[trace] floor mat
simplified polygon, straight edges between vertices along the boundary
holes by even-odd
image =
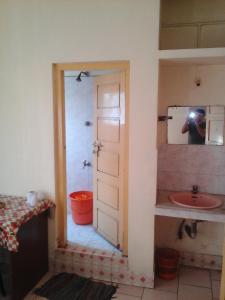
[[[96,282],[90,279],[79,276],[75,274],[65,273],[59,273],[50,279],[42,286],[34,291],[35,294],[39,296],[44,297],[51,300],[86,300],[110,300],[116,291],[116,287],[102,283],[103,282]]]

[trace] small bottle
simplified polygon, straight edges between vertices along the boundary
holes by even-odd
[[[38,191],[36,194],[38,202],[39,201],[44,200],[46,197],[44,192],[42,191]]]
[[[27,201],[31,206],[35,206],[37,201],[37,195],[35,191],[29,191],[27,194]]]

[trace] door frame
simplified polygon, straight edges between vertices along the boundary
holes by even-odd
[[[67,203],[66,182],[66,143],[65,120],[65,105],[64,82],[64,71],[81,71],[108,70],[113,71],[117,70],[125,73],[125,93],[126,97],[125,110],[125,146],[126,156],[124,175],[125,175],[124,182],[125,186],[124,205],[124,213],[123,211],[124,219],[123,225],[124,233],[124,244],[123,255],[128,255],[128,170],[129,136],[129,89],[130,67],[129,61],[108,61],[104,62],[89,62],[67,63],[54,63],[52,67],[53,77],[53,94],[54,116],[54,128],[55,172],[55,191],[56,213],[56,247],[64,247],[67,243]]]

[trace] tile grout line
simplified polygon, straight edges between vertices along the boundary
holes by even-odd
[[[142,294],[140,299],[142,300],[143,298],[145,287],[143,287],[143,289]],[[154,283],[155,281],[155,274],[154,276]],[[153,289],[154,289],[154,288],[153,287]]]
[[[213,295],[212,282],[212,277],[211,270],[209,270],[209,274],[210,278],[211,288],[212,300],[213,300]]]
[[[210,282],[210,284],[211,282],[210,287],[199,285],[187,283],[182,283],[183,285],[188,286],[197,287],[201,288],[210,289],[212,290],[212,283],[211,270],[209,269],[204,269],[202,270],[207,271],[209,272]],[[190,267],[196,269],[200,269],[202,268],[194,267]]]
[[[187,286],[200,288],[205,289],[212,290],[212,288],[210,287],[208,287],[196,285],[184,283],[182,283],[182,285]]]
[[[179,288],[180,282],[180,265],[178,265],[178,280],[177,293],[176,292],[177,296],[177,300],[179,300],[178,297]]]

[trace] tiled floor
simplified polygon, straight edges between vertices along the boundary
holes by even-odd
[[[67,238],[69,242],[80,245],[81,246],[85,246],[91,248],[110,251],[113,252],[119,252],[114,246],[109,243],[103,238],[98,234],[96,232],[92,225],[78,225],[73,222],[72,215],[68,213],[67,218]]]
[[[119,285],[115,299],[120,300],[219,300],[220,272],[199,269],[187,267],[182,267],[178,278],[172,281],[165,281],[160,279],[156,279],[156,284],[155,289],[150,289],[132,286],[124,285]],[[35,296],[30,293],[24,300],[45,299],[40,297]],[[50,274],[47,274],[43,280],[36,286],[38,286],[42,283],[49,278]]]

